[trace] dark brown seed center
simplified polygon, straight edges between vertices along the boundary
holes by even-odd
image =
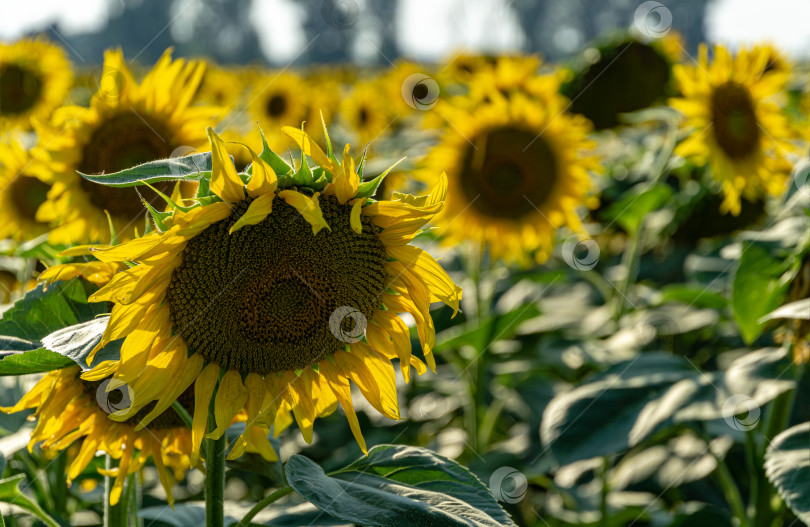
[[[36,178],[19,174],[11,183],[8,190],[12,198],[10,203],[16,210],[18,214],[27,220],[33,222],[37,222],[36,217],[36,213],[38,209],[46,200],[50,186]]]
[[[112,173],[132,167],[145,162],[169,157],[173,150],[181,145],[174,144],[174,138],[165,125],[133,112],[119,114],[102,123],[92,134],[82,152],[82,159],[77,169],[84,174]],[[134,187],[116,188],[94,183],[81,178],[80,183],[81,187],[87,194],[91,203],[97,208],[108,211],[115,217],[129,221],[133,221],[145,214],[145,209],[138,196],[138,191],[151,204],[160,210],[165,206],[160,197],[148,187],[139,186],[137,192]],[[166,194],[171,194],[175,182],[158,182],[154,186]]]
[[[266,110],[269,117],[277,118],[285,114],[287,107],[287,101],[284,95],[279,94],[275,94],[267,101]]]
[[[42,89],[42,82],[39,76],[33,72],[16,64],[8,64],[0,68],[0,115],[19,114],[28,111],[36,104],[40,97]]]
[[[367,217],[362,217],[363,233],[357,234],[350,227],[350,205],[341,205],[334,196],[320,196],[319,201],[325,219],[331,228],[313,235],[311,227],[295,209],[279,198],[273,200],[272,213],[260,223],[228,235],[229,228],[248,209],[249,199],[236,204],[230,217],[212,225],[189,241],[182,254],[183,263],[173,272],[166,296],[175,330],[182,335],[190,350],[223,368],[261,374],[302,369],[346,346],[345,332],[353,334],[354,322],[371,321],[388,280],[384,267],[387,257],[384,247],[377,235],[378,230]],[[343,331],[334,329],[335,321]]]
[[[531,131],[512,127],[505,127],[489,130],[474,138],[462,156],[460,180],[465,196],[475,209],[484,215],[499,218],[516,218],[532,212],[541,207],[552,194],[559,180],[557,162],[553,152],[544,138]]]
[[[729,81],[715,88],[712,94],[711,103],[711,112],[714,136],[718,144],[728,156],[734,159],[742,159],[752,154],[757,150],[760,134],[760,130],[757,120],[753,101],[749,91],[745,86],[733,81]]]

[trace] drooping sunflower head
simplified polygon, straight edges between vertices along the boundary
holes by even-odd
[[[189,107],[205,69],[204,62],[172,61],[168,50],[139,84],[128,68],[120,51],[108,51],[105,55],[103,72],[89,108],[70,106],[60,108],[48,126],[39,127],[41,149],[36,169],[38,175],[52,186],[46,202],[37,212],[37,219],[57,224],[50,234],[52,243],[98,242],[109,237],[109,226],[105,211],[110,214],[115,230],[121,239],[131,238],[144,224],[144,210],[140,198],[157,205],[157,194],[149,189],[141,190],[141,197],[134,188],[112,188],[93,183],[79,176],[76,171],[86,174],[112,173],[152,160],[185,155],[206,143],[203,129],[222,113],[220,108],[208,106]],[[172,194],[173,183],[160,183],[155,186],[162,192]]]
[[[37,220],[36,215],[38,208],[45,202],[50,186],[38,178],[36,174],[30,171],[32,160],[30,154],[17,137],[9,136],[0,141],[0,239],[10,238],[19,241],[31,239],[47,232],[49,224]]]
[[[77,478],[89,464],[98,451],[102,451],[118,461],[118,465],[109,472],[99,470],[104,474],[115,478],[110,497],[111,504],[118,504],[126,477],[136,472],[151,458],[157,467],[160,481],[167,494],[169,504],[173,503],[172,488],[190,466],[189,456],[191,436],[189,428],[173,409],[169,409],[157,416],[146,429],[135,431],[137,416],[122,422],[116,422],[107,418],[109,414],[130,406],[132,395],[126,386],[107,379],[99,381],[85,381],[80,378],[81,369],[77,366],[49,372],[14,406],[0,409],[8,414],[34,408],[37,424],[31,435],[29,450],[39,443],[43,451],[57,452],[67,450],[71,453],[67,474],[68,483]],[[180,405],[193,411],[193,392],[188,392],[179,397]],[[149,412],[147,408],[141,415]]]
[[[339,402],[362,449],[366,448],[351,401],[350,379],[377,411],[394,420],[399,417],[392,360],[397,358],[404,378],[409,379],[410,367],[424,373],[424,363],[412,355],[408,329],[398,313],[408,312],[414,315],[425,361],[434,369],[432,350],[435,334],[428,307],[440,300],[458,310],[460,290],[427,252],[407,244],[440,209],[447,189],[444,177],[429,196],[399,195],[395,201],[373,201],[372,196],[381,179],[360,184],[365,161],[355,164],[347,144],[340,162],[329,146],[326,153],[300,129],[284,129],[319,166],[311,169],[304,159],[296,171],[266,147],[260,156],[249,150],[253,163],[246,174],[238,174],[220,138],[209,129],[213,162],[210,177],[201,184],[197,206],[176,210],[161,223],[159,231],[115,247],[97,249],[93,253],[100,262],[137,264],[117,274],[90,299],[115,303],[101,346],[114,339],[125,338],[120,360],[98,364],[84,379],[98,379],[109,375],[130,385],[135,395],[131,409],[111,415],[113,419],[129,419],[148,404],[158,401],[139,426],[144,426],[194,384],[195,400],[192,435],[194,463],[204,434],[219,438],[237,413],[244,412],[248,425],[230,455],[237,458],[247,448],[272,453],[266,429],[273,425],[276,434],[289,424],[291,411],[307,441],[311,441],[314,418],[333,412]],[[66,276],[58,266],[42,274],[48,280]],[[215,422],[208,423],[208,402],[214,398]]]
[[[448,168],[449,188],[446,210],[437,222],[438,232],[450,244],[472,239],[487,245],[493,257],[529,265],[533,251],[536,261],[545,261],[553,248],[556,231],[563,225],[581,233],[576,207],[593,204],[589,171],[599,171],[597,160],[590,152],[594,144],[586,138],[591,126],[585,118],[566,113],[567,101],[550,88],[539,100],[516,93],[507,99],[494,92],[490,103],[477,105],[473,114],[466,110],[468,105],[447,106],[442,110],[454,127],[446,129],[441,142],[424,160],[424,171],[417,177],[430,183],[432,171],[439,166]]]
[[[663,100],[672,93],[672,67],[677,61],[681,50],[674,36],[663,40],[676,45],[664,45],[661,40],[647,41],[628,35],[622,35],[597,46],[591,47],[583,52],[581,60],[570,80],[562,88],[562,93],[572,100],[571,111],[583,115],[593,122],[595,129],[613,128],[621,123],[620,115],[645,108]]]
[[[670,100],[670,104],[684,115],[684,129],[689,133],[677,148],[676,153],[688,158],[698,165],[708,164],[711,177],[719,184],[725,197],[722,209],[736,215],[740,213],[740,197],[744,195],[750,202],[764,195],[778,195],[784,192],[791,167],[788,157],[796,148],[791,142],[795,135],[791,130],[783,110],[784,101],[779,99],[790,72],[777,68],[768,68],[772,54],[765,48],[743,49],[734,57],[722,46],[714,47],[714,60],[709,61],[708,47],[701,45],[699,64],[694,66],[681,65],[676,67],[675,72],[682,97]]]
[[[0,131],[15,128],[30,129],[32,118],[41,120],[49,118],[52,111],[64,101],[70,89],[73,77],[71,65],[62,49],[42,39],[25,39],[12,44],[0,43]]]

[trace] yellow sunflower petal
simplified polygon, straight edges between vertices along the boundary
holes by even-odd
[[[351,396],[351,388],[348,380],[339,367],[327,360],[323,360],[319,365],[319,372],[323,374],[329,386],[343,409],[353,434],[361,449],[364,453],[368,453],[366,445],[353,404]]]
[[[243,184],[229,155],[222,139],[209,127],[207,131],[212,151],[212,170],[209,188],[224,201],[228,203],[235,203],[244,199],[244,195]]]
[[[361,216],[362,208],[368,198],[362,198],[360,199],[353,200],[352,205],[352,209],[350,215],[350,224],[353,231],[359,234],[362,233],[362,229]]]
[[[293,190],[284,190],[278,193],[279,197],[285,200],[285,202],[296,209],[312,227],[314,235],[324,228],[331,229],[323,217],[322,212],[318,203],[318,192],[311,198],[303,194]]]
[[[336,196],[341,204],[345,203],[356,196],[359,188],[359,176],[355,169],[355,163],[349,152],[351,146],[347,143],[344,148],[343,159],[343,163],[341,169],[333,173],[333,182]]]
[[[241,376],[239,372],[235,370],[230,370],[226,372],[221,381],[215,399],[215,409],[216,429],[205,435],[205,437],[213,439],[220,439],[230,425],[234,417],[244,406],[248,396],[247,390],[242,382]]]
[[[265,194],[273,194],[277,189],[278,182],[276,172],[251,149],[246,146],[252,158],[252,163],[251,176],[247,184],[247,188],[248,194],[252,197],[256,197]]]
[[[341,169],[337,165],[330,159],[327,156],[319,146],[307,133],[300,129],[295,128],[288,126],[284,126],[281,130],[294,140],[299,146],[302,152],[313,159],[317,165],[327,170],[334,175]]]
[[[272,204],[275,197],[275,193],[270,193],[261,195],[252,201],[245,212],[233,225],[229,231],[229,235],[248,225],[254,225],[265,219],[272,211]]]
[[[195,403],[192,428],[192,438],[191,465],[195,466],[199,463],[201,443],[207,428],[208,420],[209,405],[220,373],[220,367],[212,363],[205,367],[195,382]]]
[[[415,276],[423,281],[428,288],[431,294],[449,306],[454,310],[453,317],[457,314],[461,297],[461,288],[454,283],[447,273],[429,253],[418,247],[407,245],[386,248],[388,254],[400,262],[413,272]]]

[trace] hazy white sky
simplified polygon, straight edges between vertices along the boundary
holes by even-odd
[[[522,46],[522,35],[513,12],[504,8],[508,0],[450,0],[438,2],[434,0],[401,0],[398,20],[399,26],[399,45],[406,55],[423,60],[437,60],[458,49],[513,50]],[[807,28],[810,12],[810,0],[719,0],[712,4],[707,15],[708,38],[733,45],[767,39],[797,57],[810,57],[810,32]],[[67,35],[94,30],[103,26],[107,18],[123,9],[121,0],[38,0],[34,3],[15,0],[0,0],[3,15],[0,19],[0,39],[11,40],[26,32],[40,29],[57,21]],[[300,28],[304,18],[303,8],[290,0],[253,0],[251,20],[266,20],[271,12],[273,19],[284,21],[273,25],[273,31],[259,30],[258,35],[265,54],[274,62],[283,62],[292,59],[305,44],[304,36]]]

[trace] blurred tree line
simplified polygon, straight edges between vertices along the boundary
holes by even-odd
[[[276,24],[288,22],[270,19],[252,23],[251,0],[122,0],[104,28],[96,32],[65,36],[58,24],[42,32],[54,39],[54,32],[73,50],[73,61],[100,64],[104,49],[120,45],[127,57],[136,57],[144,63],[153,63],[167,47],[173,46],[179,56],[207,56],[221,63],[242,64],[267,61],[261,49],[256,31],[273,31]],[[307,47],[294,61],[301,64],[357,61],[360,47],[367,46],[362,55],[365,60],[384,65],[402,55],[397,43],[398,26],[396,20],[399,4],[407,0],[292,0],[301,7],[305,17],[302,27]],[[526,51],[539,52],[549,60],[565,60],[598,35],[630,25],[640,0],[516,0],[508,5],[521,25]],[[662,2],[672,11],[674,28],[684,36],[689,52],[694,51],[705,38],[704,15],[709,0],[666,0]]]

